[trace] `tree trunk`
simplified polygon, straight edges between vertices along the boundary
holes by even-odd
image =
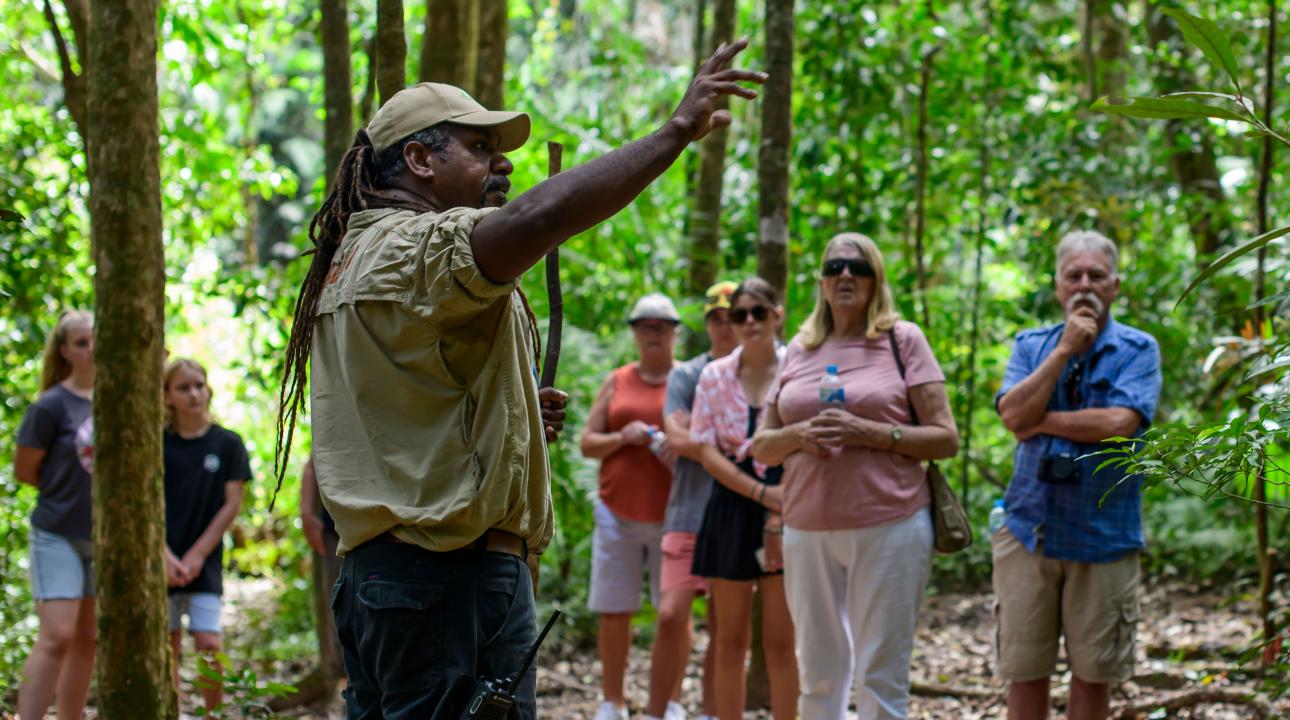
[[[487,109],[504,109],[506,50],[509,22],[507,0],[479,0],[479,36],[474,87],[476,99]]]
[[[373,112],[372,108],[377,91],[376,86],[376,35],[372,34],[364,44],[368,64],[367,75],[357,111],[358,123],[360,127],[365,127],[371,119]]]
[[[1264,670],[1272,670],[1276,663],[1276,642],[1277,632],[1272,603],[1274,564],[1269,535],[1267,498],[1266,455],[1260,451],[1258,475],[1255,480],[1256,543],[1260,581],[1258,597],[1260,618],[1264,642],[1268,643],[1262,657]],[[1268,23],[1264,74],[1265,90],[1263,104],[1263,123],[1271,128],[1275,98],[1277,22],[1276,0],[1268,0]],[[1264,135],[1261,157],[1260,177],[1257,201],[1258,221],[1258,234],[1262,235],[1270,230],[1269,203],[1273,165],[1273,139]],[[1258,250],[1255,284],[1255,338],[1260,342],[1264,341],[1265,307],[1262,303],[1266,296],[1266,245]]]
[[[83,138],[87,137],[87,91],[84,70],[87,53],[86,47],[89,10],[84,0],[66,0],[65,5],[73,31],[73,37],[76,50],[76,55],[82,66],[82,74],[77,74],[72,67],[72,55],[57,20],[51,0],[44,0],[43,11],[51,32],[59,58],[60,70],[65,104]]]
[[[321,0],[320,42],[323,54],[325,119],[324,138],[327,188],[331,187],[340,162],[352,142],[354,117],[352,93],[352,75],[347,0]]]
[[[1169,160],[1175,180],[1179,184],[1198,263],[1203,265],[1209,256],[1216,252],[1230,232],[1231,220],[1227,212],[1226,200],[1216,162],[1212,135],[1203,123],[1168,120],[1164,126],[1170,149]],[[1153,52],[1156,90],[1161,95],[1196,87],[1194,79],[1183,64],[1170,63],[1164,53]],[[1157,49],[1162,43],[1172,46],[1180,43],[1180,34],[1173,20],[1161,12],[1158,4],[1147,2],[1145,8],[1150,46]]]
[[[332,188],[338,167],[352,142],[354,117],[347,0],[321,0],[322,20],[320,31],[324,62],[324,86],[325,110],[324,143],[327,167],[327,189]],[[314,555],[312,576],[314,605],[319,651],[318,673],[324,687],[334,692],[335,681],[344,676],[343,664],[330,605],[331,588],[324,558]]]
[[[407,47],[405,33],[403,0],[377,0],[377,16],[375,64],[376,79],[381,106],[396,93],[405,87],[407,75],[406,68]]]
[[[994,58],[987,44],[982,70],[981,116],[979,125],[978,158],[978,199],[972,291],[970,307],[970,331],[964,383],[966,387],[966,409],[963,415],[962,456],[960,467],[960,481],[963,506],[969,507],[970,470],[972,463],[973,421],[976,407],[976,365],[980,334],[980,311],[983,277],[983,261],[989,218],[992,125],[993,111],[993,91],[992,74]],[[994,28],[992,0],[984,0],[984,32],[989,37]]]
[[[1113,0],[1086,0],[1081,7],[1082,45],[1087,86],[1087,99],[1090,103],[1102,96],[1123,96],[1126,80],[1127,39],[1123,26],[1115,16]]]
[[[786,288],[788,272],[789,170],[791,151],[792,115],[792,84],[794,29],[794,0],[766,0],[766,41],[765,70],[770,76],[762,96],[762,134],[759,157],[759,218],[758,275],[783,293]]]
[[[161,377],[164,337],[164,271],[160,190],[157,79],[157,0],[119,0],[92,3],[87,71],[92,237],[96,266],[95,385],[94,566],[98,608],[98,715],[108,720],[136,720],[178,717],[176,698],[171,682],[163,547],[165,542],[161,420],[162,416]]]
[[[691,242],[689,264],[689,287],[691,296],[701,296],[715,281],[719,257],[720,223],[723,178],[727,141],[727,128],[715,128],[702,140],[698,178],[691,214]],[[713,28],[708,45],[712,52],[723,42],[733,41],[736,18],[736,4],[734,0],[715,0]],[[718,103],[718,109],[728,108],[728,102],[723,97]]]
[[[914,264],[916,275],[918,304],[923,327],[930,330],[930,316],[927,297],[927,273],[924,255],[924,240],[926,228],[926,193],[929,169],[927,130],[928,120],[928,101],[934,56],[941,50],[939,45],[924,53],[920,74],[917,128],[914,242]]]
[[[419,77],[420,82],[439,82],[454,85],[474,95],[479,35],[479,5],[477,0],[431,0],[427,8],[425,33],[421,50]]]

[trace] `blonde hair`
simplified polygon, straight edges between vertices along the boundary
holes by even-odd
[[[874,270],[874,288],[866,310],[866,337],[877,338],[892,328],[899,317],[894,308],[894,303],[880,252],[872,239],[860,233],[844,232],[833,237],[827,245],[820,262],[821,271],[832,250],[839,246],[852,247]],[[798,334],[799,341],[806,350],[814,350],[822,344],[834,330],[832,311],[824,293],[822,280],[817,286],[817,302]]]
[[[177,373],[182,370],[191,370],[200,374],[207,387],[208,393],[207,405],[204,414],[204,418],[207,423],[215,423],[209,409],[213,394],[210,388],[206,370],[201,364],[194,360],[186,358],[179,358],[168,363],[165,368],[163,375],[163,394],[169,391],[170,385]],[[165,404],[163,398],[164,410],[164,428],[173,431],[176,426],[176,418],[174,409],[169,404]]]
[[[44,353],[41,388],[42,392],[70,377],[72,370],[71,364],[62,356],[61,349],[66,344],[69,331],[74,327],[86,324],[93,326],[93,313],[80,310],[70,310],[64,312],[59,318],[55,326],[47,336]]]

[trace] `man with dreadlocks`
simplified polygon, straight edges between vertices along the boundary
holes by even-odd
[[[552,178],[507,204],[512,166],[503,153],[520,148],[530,132],[529,118],[523,113],[487,111],[459,88],[426,82],[395,94],[358,135],[309,231],[317,250],[299,295],[284,371],[276,467],[280,484],[310,364],[314,459],[321,496],[337,527],[344,564],[332,598],[350,687],[345,691],[349,718],[428,718],[460,676],[504,677],[517,671],[537,632],[533,592],[525,556],[546,547],[553,529],[546,444],[563,428],[565,394],[536,386],[538,336],[535,321],[517,279],[560,243],[616,214],[674,162],[688,144],[732,119],[717,103],[722,96],[757,97],[744,83],[764,83],[766,74],[727,67],[748,41],[721,46],[700,69],[670,119],[651,135]],[[535,670],[523,679],[510,719],[535,718]]]

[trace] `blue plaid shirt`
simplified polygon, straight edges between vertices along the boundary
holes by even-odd
[[[1032,553],[1042,535],[1044,556],[1056,559],[1092,563],[1111,562],[1146,546],[1141,523],[1140,477],[1126,477],[1121,469],[1109,467],[1093,472],[1106,457],[1077,460],[1078,483],[1057,485],[1041,482],[1038,476],[1042,458],[1067,452],[1075,458],[1105,448],[1105,444],[1083,444],[1041,433],[1017,446],[1012,482],[1005,496],[1006,527]],[[1048,402],[1048,410],[1065,411],[1089,408],[1126,407],[1137,411],[1144,420],[1139,433],[1152,422],[1162,382],[1158,344],[1150,334],[1113,321],[1109,321],[1088,352],[1067,362]],[[1065,323],[1019,333],[996,401],[1037,369],[1059,343]]]

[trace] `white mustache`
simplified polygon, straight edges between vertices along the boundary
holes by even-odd
[[[1067,313],[1073,312],[1077,304],[1082,301],[1086,301],[1093,305],[1096,314],[1100,316],[1105,308],[1103,303],[1098,296],[1091,292],[1078,292],[1067,301],[1065,309]]]

